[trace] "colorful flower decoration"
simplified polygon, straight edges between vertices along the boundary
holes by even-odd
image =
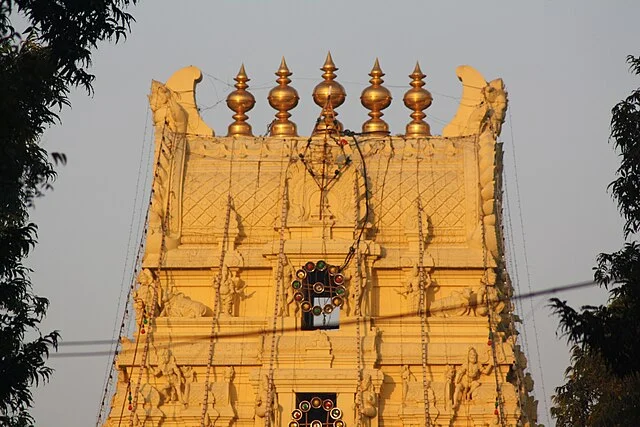
[[[332,313],[336,308],[342,306],[346,293],[345,283],[346,279],[340,272],[339,267],[327,264],[325,260],[320,260],[315,263],[311,261],[306,262],[295,274],[295,278],[291,283],[294,293],[294,300],[299,304],[302,311],[306,313],[310,312],[315,316]],[[313,304],[313,297],[323,297],[327,298],[329,302],[323,306]]]
[[[343,414],[341,410],[335,406],[334,400],[328,399],[323,399],[317,396],[315,396],[308,400],[299,401],[298,407],[291,412],[291,416],[292,420],[289,422],[288,427],[346,427],[346,423],[341,419]]]

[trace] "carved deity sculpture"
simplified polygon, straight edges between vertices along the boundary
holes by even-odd
[[[138,405],[142,407],[142,411],[136,410],[135,418],[134,421],[136,426],[141,426],[154,425],[153,418],[162,419],[165,415],[163,411],[159,408],[162,403],[162,398],[161,394],[156,387],[148,383],[145,383],[140,386],[138,393]]]
[[[222,276],[220,286],[221,310],[221,314],[225,316],[235,316],[235,311],[234,309],[239,299],[249,298],[243,293],[244,286],[244,282],[239,278],[237,270],[224,266],[222,272]]]
[[[195,301],[181,292],[169,291],[165,295],[163,302],[163,308],[160,314],[161,317],[175,317],[196,318],[205,316],[207,312],[207,307],[203,304],[197,301]]]
[[[155,377],[160,377],[165,381],[160,386],[160,390],[163,396],[163,402],[180,402],[187,408],[190,385],[187,381],[182,371],[178,366],[174,357],[170,350],[166,349],[159,354],[158,366],[154,370]]]
[[[144,268],[139,274],[137,280],[139,286],[133,295],[134,307],[137,319],[140,320],[144,317],[155,317],[160,314],[163,300],[163,294],[161,286],[151,270]]]
[[[474,347],[469,347],[467,358],[458,371],[455,382],[456,383],[454,397],[454,408],[458,408],[460,404],[463,400],[469,401],[473,399],[474,392],[479,388],[481,384],[480,380],[482,375],[487,375],[492,371],[493,367],[492,365],[479,363],[477,351]]]
[[[361,382],[359,388],[360,400],[356,402],[356,409],[362,416],[363,425],[367,427],[371,425],[371,419],[377,415],[377,397],[373,387],[371,375],[366,375]]]
[[[447,296],[436,300],[431,303],[429,311],[431,315],[439,317],[461,316],[470,314],[473,306],[473,293],[470,287],[454,292]]]
[[[294,315],[298,315],[299,307],[295,302],[294,297],[294,290],[291,285],[294,275],[294,268],[288,261],[283,268],[282,286],[281,299],[282,303],[279,309],[279,316],[290,317],[291,315],[291,307],[293,306]]]
[[[154,80],[152,83],[152,90],[149,96],[150,105],[153,115],[154,126],[161,128],[165,126],[171,131],[175,133],[186,133],[188,121],[188,114],[178,102],[175,92],[163,84]]]
[[[368,307],[366,303],[367,299],[366,294],[369,287],[369,276],[368,278],[366,263],[362,262],[355,266],[356,269],[355,276],[350,282],[349,292],[353,292],[352,307],[355,315],[366,316]],[[355,293],[355,289],[358,285],[358,281],[360,286],[358,294]],[[357,260],[360,257],[356,257]]]
[[[412,313],[418,313],[420,306],[420,299],[421,297],[419,281],[419,271],[418,266],[419,265],[415,264],[407,275],[405,285],[402,291],[394,290],[400,295],[407,300],[408,304],[409,311]]]
[[[235,376],[235,369],[231,366],[227,366],[224,371],[223,379],[210,383],[208,387],[208,405],[205,409],[205,426],[210,427],[216,426],[216,423],[219,419],[224,425],[228,425],[232,420],[236,418],[237,414],[231,399],[231,385]]]
[[[403,393],[402,407],[400,411],[401,416],[405,411],[415,408],[421,404],[424,405],[424,391],[421,383],[419,383],[408,365],[403,365],[401,377],[402,377]],[[429,415],[431,423],[435,423],[440,413],[436,405],[436,396],[430,382],[427,382],[427,394],[429,409]]]
[[[408,403],[410,394],[409,395],[410,384],[416,382],[417,380],[415,376],[411,371],[409,365],[403,365],[402,372],[401,376],[402,380],[403,389],[402,398],[403,403]]]
[[[267,375],[264,375],[261,379],[259,384],[255,402],[255,415],[261,418],[265,418],[268,412],[267,406],[269,401],[269,380]],[[271,421],[272,425],[279,426],[280,424],[280,409],[275,390],[274,389],[271,398]]]
[[[444,387],[444,400],[445,410],[453,409],[454,399],[454,384],[456,373],[455,366],[451,365],[447,365],[444,375],[445,384]]]

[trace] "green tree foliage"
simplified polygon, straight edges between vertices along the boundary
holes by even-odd
[[[565,373],[566,383],[556,389],[552,414],[558,421],[558,426],[625,426],[640,425],[640,244],[632,239],[640,230],[640,88],[612,108],[611,139],[622,160],[616,178],[609,187],[621,213],[625,220],[624,235],[628,241],[621,250],[613,253],[602,253],[598,257],[594,275],[595,281],[609,291],[609,299],[606,305],[582,307],[580,311],[570,307],[565,300],[552,299],[551,305],[560,317],[560,330],[573,345],[572,364]],[[640,75],[640,57],[629,56],[627,60],[633,73]]]
[[[0,118],[0,425],[17,426],[32,425],[33,420],[28,411],[32,404],[31,387],[49,379],[52,371],[45,363],[50,348],[58,346],[59,332],[42,333],[38,327],[46,313],[49,301],[33,293],[28,270],[23,263],[35,244],[37,227],[29,221],[29,209],[40,195],[49,188],[55,176],[54,163],[65,163],[66,156],[53,152],[51,161],[48,153],[39,146],[39,140],[46,128],[58,122],[58,113],[68,102],[69,89],[80,87],[91,93],[94,76],[87,71],[91,63],[91,52],[102,41],[118,41],[128,34],[133,17],[125,11],[138,0],[0,0]],[[27,28],[15,29],[15,21],[26,23]]]

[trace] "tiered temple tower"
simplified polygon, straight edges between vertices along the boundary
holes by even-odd
[[[370,84],[359,96],[370,117],[358,132],[345,131],[335,111],[346,99],[345,89],[338,83],[335,64],[329,54],[312,98],[321,110],[312,136],[299,137],[290,112],[300,101],[284,58],[277,72],[277,82],[267,100],[277,112],[268,137],[253,137],[247,114],[256,103],[243,66],[238,74],[236,88],[226,101],[234,113],[227,136],[217,136],[200,118],[195,102],[195,88],[202,75],[195,66],[178,70],[165,84],[153,81],[150,101],[155,127],[155,160],[152,202],[149,211],[145,253],[131,299],[137,327],[131,338],[124,337],[114,365],[118,379],[108,415],[102,420],[106,426],[268,426],[311,427],[536,426],[536,402],[529,394],[533,385],[517,340],[509,278],[505,270],[501,220],[501,146],[497,141],[507,106],[507,95],[501,78],[488,82],[469,65],[456,69],[464,88],[459,110],[440,136],[432,136],[423,111],[433,102],[417,64],[403,100],[411,112],[405,135],[391,136],[381,113],[392,101],[377,60],[370,74]]]

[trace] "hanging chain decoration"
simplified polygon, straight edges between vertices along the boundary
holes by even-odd
[[[429,404],[427,372],[427,309],[426,305],[427,299],[427,290],[431,283],[431,278],[424,272],[424,234],[422,218],[423,209],[419,191],[418,190],[417,203],[418,235],[419,239],[418,271],[419,277],[419,302],[418,315],[420,316],[421,338],[421,353],[422,375],[424,406],[425,426],[431,427],[431,421]]]
[[[361,307],[362,303],[361,298],[362,283],[361,264],[361,253],[358,247],[356,249],[355,287],[354,312],[356,319],[356,346],[357,368],[357,384],[356,395],[357,397],[356,404],[359,409],[356,415],[356,427],[361,427],[362,423],[362,413],[363,397],[359,387],[363,380],[363,357],[361,331],[361,320],[362,312]],[[359,198],[358,175],[357,170],[354,179],[354,239],[357,236],[359,227],[359,213],[358,202]]]
[[[213,315],[209,339],[208,360],[205,375],[205,383],[200,425],[202,427],[206,427],[206,418],[209,400],[210,377],[214,358],[214,351],[216,340],[216,326],[218,323],[221,310],[220,289],[225,271],[226,266],[225,261],[227,250],[229,243],[229,232],[232,203],[231,188],[232,172],[234,157],[234,144],[232,148],[229,167],[229,178],[227,200],[225,215],[225,220],[222,237],[222,243],[220,255],[218,262],[219,270],[218,274],[214,278],[215,302],[213,309]]]
[[[157,281],[153,287],[151,308],[151,312],[148,321],[148,330],[142,352],[140,366],[138,373],[138,378],[133,396],[131,396],[130,387],[129,383],[129,397],[128,395],[130,413],[129,422],[129,427],[133,427],[135,418],[142,379],[143,371],[147,369],[148,357],[149,348],[152,340],[153,324],[158,313],[155,312],[158,304],[158,289],[161,285],[161,281],[160,274],[164,266],[167,254],[166,239],[169,230],[170,216],[170,198],[167,198],[161,224],[161,241],[157,267],[155,277]],[[165,135],[163,130],[161,142],[158,152],[158,162],[156,168],[160,163],[160,157],[164,151]],[[170,147],[167,148],[171,149],[175,144],[179,134],[174,134],[174,138]],[[170,169],[172,172],[174,159],[171,155],[170,164]],[[144,334],[143,326],[139,329],[140,334]],[[164,128],[169,124],[165,118]],[[135,353],[133,358],[132,367],[135,363]],[[139,335],[136,341],[136,347],[140,337]],[[168,182],[171,182],[171,175]],[[155,177],[157,178],[157,168]]]
[[[294,279],[291,284],[294,292],[293,298],[298,304],[302,312],[306,313],[311,312],[314,316],[327,315],[331,314],[336,309],[343,305],[346,292],[344,275],[340,273],[337,266],[328,264],[325,260],[320,260],[315,263],[313,261],[309,261],[296,271]],[[328,298],[328,302],[323,306],[317,305],[313,305],[313,296],[320,296]]]
[[[506,427],[502,394],[498,371],[498,365],[496,352],[492,320],[492,310],[490,304],[490,297],[485,298],[489,331],[487,344],[490,348],[492,356],[493,368],[496,387],[496,395],[494,415],[498,417],[498,421],[502,427]],[[484,286],[489,286],[488,267],[486,237],[484,214],[481,212],[481,234],[482,244],[483,264]],[[477,135],[475,140],[476,154],[476,158],[479,159],[479,143]],[[480,191],[480,179],[478,179],[478,191]],[[480,172],[478,167],[478,174]]]
[[[137,279],[137,275],[141,262],[145,247],[146,238],[149,227],[149,222],[153,192],[149,193],[148,208],[145,214],[144,222],[144,226],[134,265],[134,272],[125,301],[123,315],[119,330],[119,339],[117,340],[115,350],[111,360],[110,370],[103,394],[101,403],[96,423],[96,427],[100,427],[104,413],[105,402],[109,393],[108,391],[112,382],[114,372],[116,365],[116,359],[120,351],[125,328],[129,317],[129,304],[134,293],[134,289]],[[131,392],[131,381],[129,380],[127,384],[127,391],[128,409],[133,411],[133,398]],[[161,151],[160,149],[154,163],[155,171],[159,167]],[[123,414],[124,414],[125,404],[123,404],[120,412],[118,426],[121,426]],[[133,362],[135,364],[139,341],[139,335],[134,349]],[[164,143],[164,131],[168,122],[165,121],[162,129],[161,148]]]
[[[274,383],[274,368],[276,348],[277,332],[277,324],[278,314],[280,307],[280,290],[282,287],[284,272],[285,256],[284,252],[285,240],[285,231],[288,212],[288,181],[285,174],[283,188],[279,234],[279,245],[278,260],[276,276],[274,311],[272,322],[271,340],[268,372],[267,379],[267,398],[265,416],[265,427],[271,427],[271,419],[273,415],[273,406],[275,390]]]

